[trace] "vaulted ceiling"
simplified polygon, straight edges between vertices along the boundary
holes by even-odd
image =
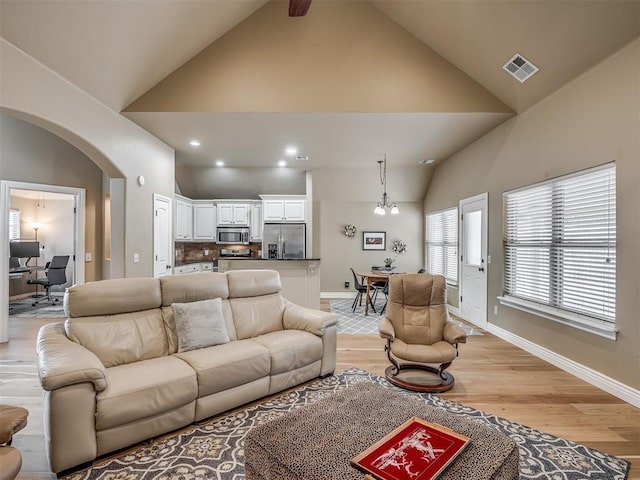
[[[523,112],[640,35],[640,1],[608,0],[472,0],[314,0],[306,17],[288,18],[286,2],[278,0],[174,0],[164,1],[0,0],[0,35],[117,112],[122,113],[176,149],[177,163],[184,166],[211,166],[216,159],[224,159],[231,166],[272,167],[290,143],[311,158],[295,165],[301,168],[371,167],[386,152],[390,166],[416,166],[420,159],[443,160],[517,112]],[[501,68],[517,51],[541,69],[522,85]],[[197,150],[188,145],[194,137],[203,143]]]

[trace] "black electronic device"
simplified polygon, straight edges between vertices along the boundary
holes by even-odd
[[[15,241],[9,243],[10,249],[10,257],[21,258],[38,258],[40,255],[40,243],[37,241]]]

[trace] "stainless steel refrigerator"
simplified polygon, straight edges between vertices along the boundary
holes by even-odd
[[[263,233],[263,244],[262,251],[263,259],[302,259],[306,258],[305,251],[306,237],[305,224],[281,224],[265,223]]]

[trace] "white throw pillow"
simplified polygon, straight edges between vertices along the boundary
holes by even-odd
[[[222,302],[220,298],[186,303],[176,303],[172,304],[178,340],[178,353],[226,343],[230,341],[226,328],[222,310]]]

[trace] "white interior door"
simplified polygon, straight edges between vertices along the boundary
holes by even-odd
[[[459,201],[460,222],[459,226],[460,238],[460,265],[461,279],[459,292],[460,298],[460,314],[462,318],[484,329],[487,322],[487,203],[488,195],[486,193]]]
[[[171,199],[154,193],[154,239],[153,243],[154,247],[154,277],[160,277],[172,273],[171,267],[172,261],[171,207]]]

